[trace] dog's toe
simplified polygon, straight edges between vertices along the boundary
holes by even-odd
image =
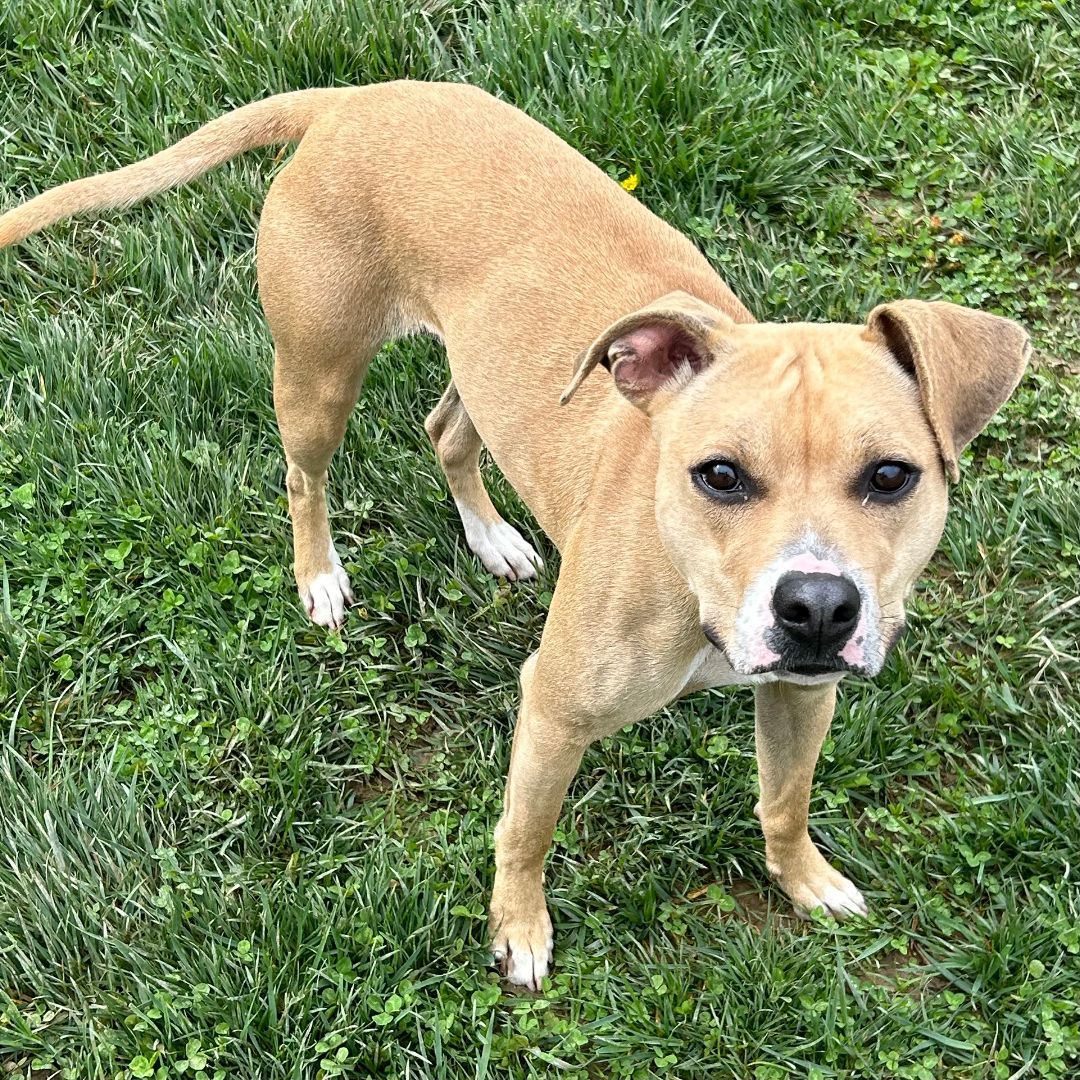
[[[538,570],[543,568],[543,561],[535,550],[517,529],[501,519],[484,525],[478,519],[470,521],[462,517],[466,522],[466,538],[470,548],[480,559],[487,570],[494,575],[512,580],[525,580],[535,577]]]
[[[784,863],[770,862],[767,869],[792,902],[797,915],[804,918],[816,910],[838,919],[854,916],[868,916],[868,907],[860,891],[850,880],[833,868],[808,839],[795,859],[790,858]]]
[[[543,563],[537,552],[518,530],[504,521],[499,521],[491,529],[492,542],[497,546],[502,558],[509,564],[515,580],[523,580],[535,577],[538,571],[543,568]]]
[[[347,578],[342,570],[336,567],[333,571],[317,575],[309,585],[308,595],[304,597],[309,616],[317,624],[333,629],[339,629],[344,623],[346,606],[352,601],[352,595]]]
[[[852,915],[867,915],[867,907],[861,894],[850,882],[844,881],[844,887],[838,888],[832,885],[828,885],[822,890],[821,905],[828,913],[838,918],[846,917]]]
[[[791,888],[790,894],[797,913],[804,918],[809,912],[819,909],[825,914],[841,920],[851,916],[867,916],[868,910],[866,902],[858,888],[845,877],[829,867],[829,874],[820,874]]]
[[[546,907],[542,902],[534,909],[521,909],[505,918],[501,909],[493,908],[492,923],[494,930],[491,949],[493,959],[503,977],[511,984],[525,987],[534,991],[540,991],[542,979],[549,974],[553,953],[553,931]]]
[[[301,596],[308,614],[313,622],[331,629],[339,629],[344,625],[346,608],[354,602],[354,597],[348,577],[341,564],[335,549],[331,545],[330,556],[332,564],[330,570],[316,575],[306,588],[301,588]]]
[[[553,954],[553,939],[549,931],[545,938],[527,935],[507,935],[493,947],[493,957],[502,975],[510,984],[522,986],[533,991],[540,991],[542,980],[548,975]]]

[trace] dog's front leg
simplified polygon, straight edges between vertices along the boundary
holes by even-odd
[[[543,891],[543,866],[567,788],[578,769],[584,750],[592,738],[565,713],[561,693],[552,694],[535,675],[538,654],[532,655],[522,668],[522,701],[514,733],[503,814],[495,830],[496,871],[490,910],[493,955],[503,974],[510,982],[538,990],[551,961],[553,936]]]
[[[827,862],[810,839],[807,828],[810,790],[817,758],[831,722],[835,705],[836,683],[811,687],[780,682],[761,685],[756,689],[756,739],[761,796],[757,809],[765,837],[767,869],[790,899],[801,916],[818,907],[836,917],[867,913],[865,902],[857,888]]]

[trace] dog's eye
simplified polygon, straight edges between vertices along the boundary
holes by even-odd
[[[899,461],[881,461],[870,467],[867,486],[869,496],[879,501],[890,501],[899,498],[913,486],[919,472],[915,467]]]
[[[734,496],[744,499],[748,496],[749,485],[738,467],[726,460],[712,460],[694,467],[691,471],[695,481],[711,495]]]

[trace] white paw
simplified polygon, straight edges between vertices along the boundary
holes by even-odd
[[[340,629],[344,623],[346,608],[353,603],[354,598],[348,577],[341,565],[340,557],[331,543],[329,554],[332,565],[331,571],[318,574],[300,594],[310,619],[315,623],[333,629]]]
[[[509,983],[526,987],[534,991],[541,990],[541,980],[548,975],[553,955],[553,933],[546,907],[542,907],[534,917],[517,919],[510,918],[499,921],[493,935],[492,956],[502,975]],[[498,918],[493,914],[493,924]]]
[[[823,913],[839,920],[854,915],[866,917],[868,913],[867,905],[861,893],[853,883],[822,860],[824,867],[796,883],[781,881],[781,886],[792,901],[797,915],[806,918],[813,909],[822,909]]]
[[[490,523],[486,523],[472,511],[459,505],[459,509],[469,547],[480,559],[487,570],[494,575],[512,580],[523,580],[535,577],[538,570],[543,568],[543,562],[538,554],[516,529],[500,518]]]

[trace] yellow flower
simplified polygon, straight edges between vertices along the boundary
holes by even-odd
[[[620,186],[625,190],[629,192],[633,191],[638,187],[640,179],[638,173],[632,173],[621,181],[620,182]]]

